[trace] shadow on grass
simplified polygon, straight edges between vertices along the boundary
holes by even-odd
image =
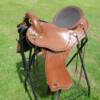
[[[49,98],[47,97],[51,96],[51,99],[54,100],[52,96],[52,93],[48,90],[48,86],[46,82],[45,72],[44,61],[43,57],[41,56],[40,56],[37,58],[39,63],[35,62],[37,63],[34,65],[37,65],[32,67],[33,69],[32,68],[32,73],[33,81],[32,79],[34,87],[37,97],[38,96],[41,98]],[[17,62],[16,65],[18,75],[20,80],[23,84],[24,87],[25,72],[23,68],[22,62]],[[30,100],[32,100],[32,98],[33,98],[31,94],[32,94],[32,92],[29,88],[30,91],[27,92],[28,96],[29,96]],[[29,87],[29,84],[28,85]]]

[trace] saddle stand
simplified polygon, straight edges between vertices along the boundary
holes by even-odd
[[[68,90],[72,87],[73,81],[67,69],[67,68],[73,60],[75,58],[78,56],[79,56],[81,64],[81,69],[84,73],[85,78],[87,85],[88,91],[87,89],[88,93],[87,95],[90,96],[90,86],[86,71],[84,63],[84,53],[83,49],[85,46],[88,40],[86,32],[87,32],[88,28],[88,22],[84,16],[84,15],[81,9],[77,7],[71,6],[66,8],[65,8],[58,13],[55,17],[52,23],[47,22],[42,20],[39,20],[36,16],[31,13],[26,13],[24,20],[21,24],[18,25],[19,39],[17,47],[17,52],[21,54],[24,68],[24,70],[26,73],[25,82],[24,87],[25,85],[25,90],[28,91],[27,86],[27,82],[29,82],[31,86],[34,97],[35,100],[37,100],[37,97],[34,88],[33,80],[32,76],[32,72],[35,60],[36,60],[36,56],[41,52],[45,59],[45,68],[46,76],[48,87],[50,91],[57,94],[57,100],[61,99],[60,98],[61,89],[62,90]],[[74,47],[77,47],[77,51],[72,57],[68,62],[68,58],[72,51]],[[26,51],[30,51],[29,54],[29,58],[28,62],[27,62],[25,54]],[[34,54],[32,51],[34,48]],[[65,64],[66,62],[66,58],[67,60],[67,64]]]
[[[86,36],[81,42],[80,46],[78,43],[77,47],[77,51],[68,62],[67,65],[67,66],[72,62],[75,57],[79,55],[80,60],[81,64],[81,67],[84,73],[85,79],[87,86],[87,95],[90,96],[90,85],[89,81],[85,67],[84,60],[84,56],[83,47],[84,49],[86,44],[88,40],[88,38]],[[81,96],[80,94],[77,96],[76,97]],[[75,98],[75,97],[74,97],[74,98]]]

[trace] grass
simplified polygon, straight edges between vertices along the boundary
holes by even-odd
[[[1,0],[0,3],[0,100],[30,100],[29,97],[25,91],[22,83],[19,78],[19,74],[21,74],[22,73],[18,72],[18,69],[21,65],[21,59],[20,55],[16,54],[16,39],[18,35],[16,25],[21,22],[24,15],[27,11],[32,11],[40,18],[48,21],[52,21],[52,19],[56,13],[57,12],[65,6],[74,5],[81,7],[85,13],[85,14],[88,19],[90,23],[90,28],[88,33],[89,41],[86,47],[86,54],[85,56],[86,68],[88,72],[89,78],[91,85],[91,94],[90,98],[84,96],[79,98],[79,100],[100,100],[100,53],[100,16],[99,12],[100,6],[100,1],[98,0],[51,0],[5,0]],[[40,66],[40,71],[41,71],[40,75],[41,77],[41,81],[35,77],[33,78],[39,82],[37,83],[35,83],[37,91],[42,90],[38,95],[39,100],[50,100],[52,96],[48,95],[43,95],[47,93],[45,93],[46,87],[45,88],[46,82],[45,84],[44,68],[43,70]],[[62,98],[67,95],[67,92],[65,92],[61,94],[61,98]],[[40,87],[41,83],[43,87]],[[67,99],[66,97],[64,100]]]

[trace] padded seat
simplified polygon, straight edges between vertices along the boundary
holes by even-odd
[[[83,15],[83,14],[80,8],[72,6],[68,7],[67,7],[60,11],[54,18],[53,23],[58,26],[64,28],[70,29],[75,27],[78,23],[82,17]]]

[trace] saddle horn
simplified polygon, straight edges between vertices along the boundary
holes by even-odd
[[[26,13],[26,17],[30,18],[29,19],[29,23],[32,25],[33,29],[35,29],[37,33],[41,34],[41,29],[40,24],[37,17],[33,14],[31,12],[27,12],[29,13]]]

